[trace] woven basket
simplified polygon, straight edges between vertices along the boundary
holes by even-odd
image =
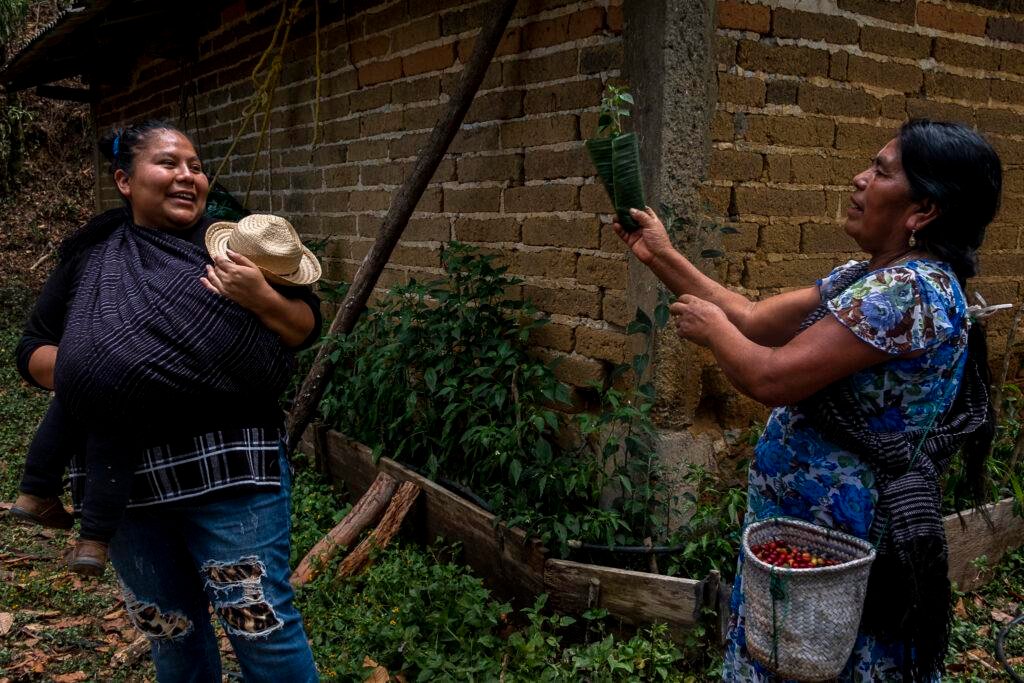
[[[744,530],[742,541],[744,559],[742,577],[745,606],[746,642],[749,653],[779,676],[804,681],[824,681],[835,679],[841,672],[850,655],[857,635],[870,569],[875,553],[871,543],[850,535],[795,519],[778,518],[751,524]],[[840,560],[836,565],[804,569],[774,567],[754,556],[750,548],[774,540],[808,548],[813,552]],[[776,575],[776,597],[772,595],[772,573]]]

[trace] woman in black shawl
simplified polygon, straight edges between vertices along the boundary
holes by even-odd
[[[995,151],[979,134],[960,124],[915,120],[907,122],[855,180],[844,229],[870,258],[841,265],[813,286],[752,302],[703,275],[672,247],[662,225],[652,211],[634,213],[642,229],[629,234],[615,227],[631,249],[680,299],[670,307],[678,335],[710,349],[727,377],[740,391],[774,408],[750,464],[747,523],[779,516],[795,517],[871,540],[877,547],[860,632],[840,680],[939,680],[947,647],[950,603],[945,540],[939,512],[939,476],[960,448],[978,482],[993,434],[984,330],[968,316],[964,281],[976,274],[976,253],[1001,200],[1001,166]],[[742,579],[734,585],[731,620],[723,676],[726,681],[775,681],[775,676],[747,653]]]
[[[203,241],[211,221],[203,216],[209,185],[191,140],[167,123],[149,122],[115,131],[99,144],[127,207],[102,213],[63,243],[58,266],[45,285],[17,350],[19,369],[28,381],[55,392],[60,413],[46,417],[66,426],[74,423],[93,453],[84,468],[79,457],[71,466],[73,499],[83,513],[83,536],[71,561],[102,561],[102,537],[110,535],[110,555],[124,590],[126,606],[135,625],[149,637],[159,680],[221,681],[220,656],[207,610],[212,602],[233,645],[247,681],[318,679],[288,579],[290,483],[279,398],[294,368],[293,349],[310,344],[320,331],[318,298],[307,288],[271,286],[253,261],[235,253],[211,261]],[[55,500],[52,463],[34,463],[31,452],[17,507],[40,522],[66,526],[66,514]],[[54,454],[76,441],[72,432],[50,430]]]

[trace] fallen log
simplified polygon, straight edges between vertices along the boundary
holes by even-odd
[[[313,580],[330,562],[342,547],[350,547],[368,525],[378,522],[396,491],[399,483],[387,473],[380,473],[368,489],[352,508],[347,515],[312,548],[298,565],[290,579],[292,586],[297,588]]]
[[[342,561],[337,574],[338,578],[353,576],[363,571],[371,562],[370,553],[374,550],[384,549],[398,532],[405,517],[417,499],[421,490],[419,486],[411,482],[404,482],[398,489],[377,527]]]
[[[148,638],[144,635],[140,635],[131,643],[125,647],[117,651],[112,657],[110,661],[110,667],[115,669],[124,667],[132,664],[142,656],[150,651],[150,644]]]

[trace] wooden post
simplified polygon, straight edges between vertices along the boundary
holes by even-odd
[[[332,338],[352,331],[412,213],[458,130],[477,92],[514,10],[517,0],[496,0],[489,23],[483,27],[475,42],[474,49],[456,89],[432,131],[426,145],[419,155],[413,170],[396,192],[375,243],[363,261],[304,382],[299,391],[288,420],[289,452],[293,452],[314,414],[334,364],[329,358],[333,349]]]

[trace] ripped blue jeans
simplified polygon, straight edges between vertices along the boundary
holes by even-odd
[[[221,683],[221,660],[209,613],[211,603],[229,638],[247,683],[278,681],[300,682],[319,681],[301,618],[293,603],[293,591],[289,583],[290,482],[287,463],[282,462],[282,484],[279,490],[246,494],[219,501],[189,505],[174,503],[129,510],[111,542],[110,556],[122,585],[127,612],[135,625],[149,637],[158,680],[164,683]]]

